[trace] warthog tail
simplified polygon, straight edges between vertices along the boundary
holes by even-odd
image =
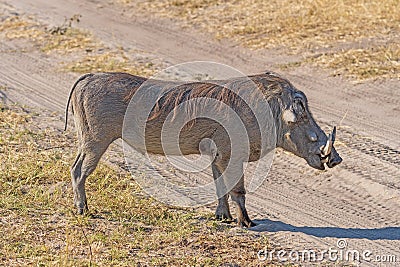
[[[79,82],[80,82],[88,77],[90,77],[94,75],[93,73],[89,73],[80,77],[74,84],[70,91],[66,107],[65,114],[65,120],[64,131],[66,131],[67,130],[68,112],[69,107],[72,95],[75,89]]]

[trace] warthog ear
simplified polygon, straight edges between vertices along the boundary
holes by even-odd
[[[296,116],[293,111],[287,109],[283,111],[282,115],[282,119],[287,123],[292,123],[296,122]]]

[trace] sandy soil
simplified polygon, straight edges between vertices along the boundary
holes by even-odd
[[[251,230],[268,232],[272,243],[278,243],[286,248],[325,250],[336,248],[336,242],[340,239],[347,240],[347,249],[370,250],[375,255],[395,255],[400,263],[400,90],[400,82],[395,80],[355,84],[337,77],[330,77],[323,71],[305,67],[286,72],[274,69],[274,65],[285,62],[289,57],[280,55],[274,51],[250,51],[227,41],[218,42],[205,34],[184,30],[171,21],[147,18],[116,6],[97,1],[56,0],[12,1],[7,0],[0,3],[21,13],[26,12],[49,24],[55,24],[75,14],[82,14],[82,20],[78,27],[87,28],[109,45],[140,49],[153,54],[170,64],[196,60],[211,60],[229,65],[249,74],[268,70],[276,70],[291,80],[293,84],[307,94],[314,115],[320,124],[326,129],[339,124],[337,149],[345,161],[339,166],[323,173],[310,169],[302,159],[278,151],[267,181],[255,192],[249,193],[247,203],[250,214],[260,224]],[[48,56],[34,52],[25,53],[15,52],[13,43],[0,42],[0,84],[8,88],[0,94],[6,101],[35,106],[57,112],[62,116],[69,90],[78,75],[57,71],[58,65]],[[377,266],[377,262],[364,262],[365,266]],[[202,176],[198,179],[208,179]]]

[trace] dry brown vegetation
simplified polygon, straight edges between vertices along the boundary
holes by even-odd
[[[181,0],[139,1],[131,0],[124,3],[134,3],[134,7],[139,7],[152,14],[173,18],[178,20],[188,27],[196,27],[214,34],[218,38],[232,38],[244,45],[255,49],[270,48],[277,48],[292,54],[302,55],[304,52],[321,54],[320,50],[325,51],[322,57],[316,60],[305,58],[303,63],[312,62],[318,66],[333,68],[335,75],[339,72],[360,80],[371,78],[400,78],[400,1],[396,0],[347,0],[333,1],[325,0],[311,1],[275,0],[266,2],[262,0],[228,1],[204,0]],[[364,43],[358,51],[353,48],[343,49],[336,49],[346,44],[357,44]],[[368,62],[360,67],[353,61]],[[380,43],[379,48],[376,43],[378,39]],[[354,57],[364,57],[355,60]],[[310,58],[316,58],[313,54]]]
[[[128,57],[123,49],[111,48],[105,45],[88,31],[73,27],[73,21],[76,25],[80,20],[75,19],[76,15],[59,26],[49,27],[38,22],[34,17],[30,16],[9,15],[4,18],[0,25],[0,35],[9,40],[23,40],[28,42],[32,49],[57,56],[69,54],[71,59],[62,63],[62,69],[68,71],[81,73],[107,71],[118,71],[127,72],[138,75],[151,76],[156,70],[156,66],[150,61],[143,63],[135,61]],[[133,51],[138,53],[139,51]]]
[[[322,66],[333,69],[333,75],[345,75],[360,80],[364,80],[372,77],[387,78],[395,78],[400,79],[400,43],[391,43],[384,46],[376,46],[363,49],[352,49],[344,50],[339,53],[326,53],[319,56],[305,58],[305,62],[310,62],[318,66]]]
[[[154,64],[150,62],[141,64],[133,64],[132,62],[122,50],[114,50],[110,51],[104,52],[102,54],[86,55],[78,60],[65,64],[65,69],[72,72],[82,73],[95,72],[127,72],[136,75],[140,75],[148,77],[154,74],[155,70]]]
[[[58,27],[58,31],[53,28],[47,29],[47,27],[39,23],[32,17],[23,17],[16,15],[9,15],[1,22],[0,29],[0,33],[2,33],[6,39],[26,39],[37,46],[43,52],[55,51],[59,53],[72,53],[81,50],[91,51],[101,46],[100,42],[94,38],[90,32],[74,28],[70,25],[62,25]]]
[[[0,238],[0,265],[15,266],[19,265],[52,266],[108,266],[112,265],[125,266],[159,266],[204,265],[217,266],[234,263],[244,266],[258,265],[256,252],[269,244],[265,236],[237,228],[232,225],[216,222],[210,212],[187,209],[179,209],[168,207],[143,194],[133,178],[124,171],[115,169],[103,163],[89,179],[87,185],[91,213],[88,217],[74,215],[69,173],[69,167],[73,160],[73,137],[60,134],[59,130],[49,127],[43,128],[44,122],[59,119],[49,114],[38,117],[17,107],[2,107],[0,113],[0,157],[2,164],[0,170],[0,224],[2,231]]]

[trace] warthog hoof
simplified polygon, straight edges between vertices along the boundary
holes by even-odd
[[[217,220],[228,221],[233,221],[233,217],[231,215],[228,207],[224,205],[218,205],[217,210],[216,208],[215,216]]]
[[[233,219],[231,215],[229,214],[216,214],[215,217],[217,220],[227,222],[233,222]]]
[[[249,220],[250,221],[242,220],[244,221],[239,221],[238,224],[239,227],[244,227],[248,228],[256,226],[257,224],[256,225],[253,221]]]
[[[79,215],[83,215],[88,213],[88,207],[86,201],[83,205],[81,204],[76,204],[77,210],[77,214]]]
[[[79,215],[83,215],[85,213],[85,209],[83,208],[77,208],[77,214]]]

